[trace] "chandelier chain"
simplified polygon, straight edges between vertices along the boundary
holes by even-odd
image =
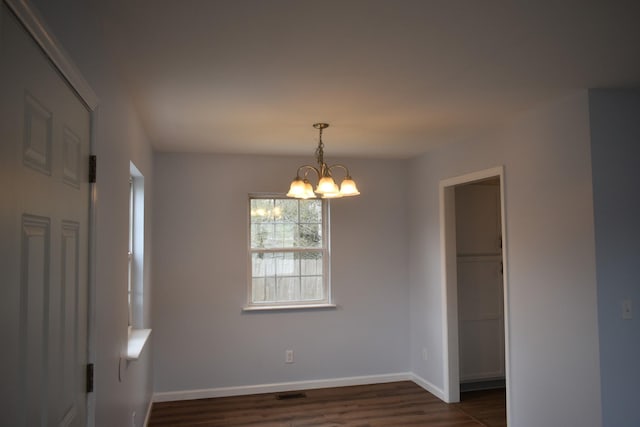
[[[322,135],[324,127],[325,126],[318,126],[319,132],[319,139],[318,146],[316,150],[316,155],[317,163],[322,167],[324,164],[323,154],[324,144],[322,140]]]

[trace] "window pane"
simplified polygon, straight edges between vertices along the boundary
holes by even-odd
[[[320,300],[324,298],[323,293],[322,280],[322,276],[314,276],[312,277],[302,277],[301,280],[302,285],[301,288],[301,300]]]
[[[266,263],[264,260],[264,255],[266,254],[260,253],[254,253],[252,256],[252,278],[262,277],[266,277]]]
[[[299,222],[310,223],[315,223],[322,224],[322,200],[299,200],[300,217]]]
[[[298,222],[298,208],[299,204],[297,200],[281,199],[275,199],[275,208],[279,214],[278,220],[283,222],[294,223]]]
[[[293,247],[294,240],[295,234],[295,225],[290,223],[275,223],[274,226],[274,238],[268,247],[273,248],[284,248]]]
[[[252,278],[252,302],[259,303],[269,302],[273,302],[277,301],[276,296],[276,281],[273,277],[271,278]]]
[[[253,253],[253,261],[254,269],[253,277],[271,277],[275,276],[276,268],[275,259],[273,258],[273,254],[267,253]]]
[[[323,265],[322,252],[318,251],[319,252],[310,252],[300,253],[301,263],[301,268],[300,266],[302,276],[322,276],[323,272]]]
[[[269,216],[273,205],[273,200],[269,199],[251,199],[251,222],[254,223],[265,222],[269,222],[270,220]]]
[[[298,259],[294,255],[294,253],[273,253],[269,255],[272,255],[276,261],[276,276],[282,277],[283,276],[299,276],[299,263]]]
[[[251,248],[266,248],[266,241],[268,237],[268,231],[267,227],[263,224],[259,223],[251,223]]]
[[[296,247],[314,248],[318,248],[322,246],[322,229],[321,224],[312,224],[304,223],[298,225],[298,229],[297,238],[295,244]]]
[[[275,279],[273,278],[266,278],[265,281],[265,301],[270,302],[276,301],[276,288]]]
[[[254,277],[252,280],[252,301],[257,302],[262,302],[266,300],[265,285],[266,279],[262,278],[258,278]]]
[[[300,277],[282,277],[277,279],[277,297],[278,301],[294,301],[299,300]]]

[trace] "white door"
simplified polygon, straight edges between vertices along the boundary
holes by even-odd
[[[89,111],[2,1],[0,28],[0,278],[0,313],[2,324],[0,363],[0,426],[83,426],[86,422],[86,400],[88,241],[89,199],[88,166],[90,125]]]

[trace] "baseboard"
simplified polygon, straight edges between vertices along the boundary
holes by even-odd
[[[427,391],[440,399],[444,402],[446,402],[444,390],[436,386],[430,382],[412,372],[409,379]]]
[[[399,373],[327,379],[289,382],[256,385],[229,387],[163,392],[154,393],[153,402],[159,402],[234,396],[267,393],[324,388],[338,387],[404,381],[413,381],[428,391],[433,392],[423,384],[414,380],[415,375],[409,372]],[[421,379],[419,379],[426,384],[431,384]]]

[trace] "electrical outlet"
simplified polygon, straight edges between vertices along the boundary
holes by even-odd
[[[290,350],[286,350],[285,355],[285,363],[292,364],[290,363],[294,363],[294,354],[293,350],[289,349]]]
[[[428,359],[428,352],[426,347],[423,347],[422,350],[422,357],[423,361],[427,361]]]

